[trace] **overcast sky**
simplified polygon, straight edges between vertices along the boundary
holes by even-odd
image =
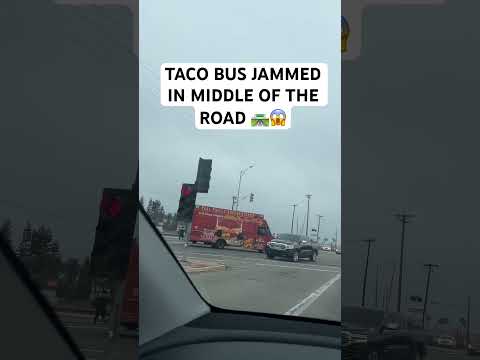
[[[316,224],[316,214],[322,214],[321,236],[333,237],[337,228],[340,243],[340,54],[340,1],[319,2],[314,0],[302,0],[294,2],[263,1],[250,0],[226,4],[219,0],[210,0],[201,2],[191,2],[187,8],[182,2],[141,1],[140,7],[140,191],[145,197],[160,199],[169,213],[177,210],[181,184],[195,181],[198,157],[213,159],[213,168],[209,193],[198,195],[197,203],[231,209],[232,197],[236,193],[240,169],[256,164],[242,179],[241,195],[255,193],[255,202],[249,203],[247,199],[240,203],[240,210],[257,212],[265,215],[273,232],[290,232],[292,204],[303,202],[297,209],[300,229],[304,222],[306,211],[305,194],[312,193],[310,225]],[[200,131],[195,129],[193,108],[161,108],[159,94],[159,68],[163,62],[324,62],[329,65],[329,105],[324,108],[294,108],[292,128],[287,131]],[[291,16],[301,12],[302,16]]]
[[[480,175],[478,171],[479,142],[478,95],[480,51],[471,44],[480,42],[480,35],[475,25],[480,6],[478,1],[451,1],[444,6],[372,6],[364,12],[362,54],[355,61],[342,62],[342,215],[343,237],[342,274],[342,302],[360,304],[362,279],[367,246],[360,240],[373,236],[378,239],[372,250],[371,265],[367,292],[369,305],[373,304],[376,264],[380,265],[380,282],[389,283],[392,269],[396,266],[393,296],[395,297],[400,253],[400,223],[391,215],[403,208],[417,214],[416,220],[407,225],[405,246],[404,291],[405,300],[412,295],[424,296],[427,272],[424,263],[440,263],[440,268],[432,275],[430,299],[439,304],[429,305],[432,318],[447,317],[455,324],[459,317],[466,316],[467,295],[472,295],[472,325],[480,331],[480,302],[478,265],[480,250],[478,238],[478,207]]]

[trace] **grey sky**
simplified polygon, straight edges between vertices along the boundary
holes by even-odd
[[[321,2],[304,0],[293,2],[263,1],[240,1],[229,3],[217,0],[191,2],[188,7],[180,2],[141,1],[140,9],[140,191],[147,198],[152,197],[161,200],[168,211],[175,212],[178,206],[179,192],[182,182],[194,182],[198,157],[214,159],[210,192],[198,196],[198,203],[227,208],[231,207],[232,197],[236,192],[240,170],[255,162],[255,167],[246,174],[242,181],[242,194],[255,193],[255,201],[251,205],[246,198],[240,205],[240,209],[265,214],[273,232],[290,232],[292,208],[288,205],[304,201],[298,209],[301,228],[306,211],[305,193],[312,193],[310,224],[316,223],[315,213],[325,216],[321,226],[321,236],[333,237],[337,228],[340,242],[340,7],[340,1]],[[163,62],[326,62],[329,66],[329,105],[325,108],[294,108],[292,129],[284,132],[224,131],[199,131],[194,128],[193,109],[160,107],[158,70]]]
[[[405,248],[404,296],[424,295],[426,278],[424,263],[437,263],[442,266],[432,276],[431,299],[440,303],[430,307],[433,318],[447,316],[454,322],[466,314],[467,295],[472,295],[472,309],[473,327],[480,329],[480,304],[478,263],[480,248],[478,240],[478,143],[479,123],[475,119],[478,112],[479,50],[471,45],[480,40],[475,24],[480,5],[477,1],[452,1],[443,6],[420,7],[416,6],[372,6],[364,13],[362,54],[356,61],[342,63],[343,90],[342,95],[342,196],[343,255],[342,260],[342,302],[359,304],[366,247],[360,240],[372,236],[378,238],[372,252],[367,301],[372,305],[375,283],[375,266],[381,265],[380,277],[389,280],[394,262],[398,271],[400,239],[400,224],[391,214],[404,207],[418,216],[407,228]],[[445,23],[453,24],[446,29]]]

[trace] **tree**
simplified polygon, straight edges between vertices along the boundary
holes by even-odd
[[[26,259],[32,255],[32,251],[31,247],[32,243],[32,232],[33,232],[31,224],[27,221],[26,225],[23,231],[22,238],[17,248],[17,256],[23,260],[25,261]]]
[[[12,233],[12,225],[10,220],[8,219],[3,222],[3,223],[0,227],[0,233],[3,237],[4,241],[6,241],[8,245],[10,245],[11,247],[12,241],[11,237]]]
[[[48,254],[52,244],[53,239],[52,232],[48,227],[42,225],[37,229],[33,230],[32,237],[32,241],[31,245],[32,255],[41,256]]]
[[[142,195],[140,198],[140,202],[143,208],[145,206],[144,202],[144,198]]]
[[[148,203],[146,211],[149,216],[153,222],[157,225],[163,220],[165,216],[165,212],[164,208],[159,200],[154,200],[150,199]]]

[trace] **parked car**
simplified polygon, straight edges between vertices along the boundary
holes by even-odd
[[[467,354],[470,355],[480,355],[480,344],[476,344],[468,343],[467,346]]]
[[[447,335],[440,335],[442,336],[438,336],[435,340],[435,344],[439,346],[452,348],[456,348],[457,344],[456,345],[456,340],[453,336]]]
[[[265,251],[267,258],[272,259],[275,257],[280,257],[287,258],[295,262],[299,261],[302,258],[306,258],[312,261],[316,261],[318,251],[314,247],[311,241],[305,239],[297,235],[289,234],[280,234],[278,239],[274,239],[267,243]]]
[[[335,251],[336,254],[341,254],[341,249],[339,248],[338,247]]]

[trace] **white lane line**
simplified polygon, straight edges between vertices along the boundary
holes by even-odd
[[[314,268],[298,266],[285,265],[269,264],[261,263],[257,263],[254,265],[260,266],[277,267],[294,269],[298,269],[311,271],[328,272],[335,273],[339,273],[340,269],[338,270],[330,270],[326,269]]]
[[[331,279],[324,284],[319,288],[297,304],[284,313],[284,315],[299,316],[317,299],[331,286],[340,279],[341,275],[340,273]]]
[[[97,349],[85,348],[81,348],[80,350],[83,352],[88,352],[99,353],[103,353],[106,351],[104,350]]]
[[[101,330],[105,331],[108,330],[108,327],[102,326],[92,326],[74,325],[65,325],[66,328],[73,329],[77,329],[90,330],[94,329],[95,330]]]
[[[252,261],[254,262],[259,260],[259,258],[258,257],[254,258],[250,258],[238,256],[233,256],[218,254],[205,253],[197,252],[192,252],[189,254],[196,255],[226,258],[233,259],[237,259],[243,261]],[[330,265],[306,264],[301,263],[301,265],[309,267],[319,267],[326,268],[341,269],[341,267],[339,266]],[[183,256],[183,254],[180,254],[176,253],[177,256]],[[281,263],[281,261],[271,260],[275,262]],[[188,258],[189,256],[188,254],[184,255]]]

